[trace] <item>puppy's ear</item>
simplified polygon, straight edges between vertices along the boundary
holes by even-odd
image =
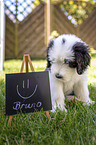
[[[54,44],[54,39],[52,39],[52,41],[51,39],[47,48],[47,69],[50,69],[52,63],[50,59],[50,51],[52,48]]]
[[[87,67],[90,63],[90,60],[91,58],[89,54],[89,48],[87,44],[86,46],[86,44],[82,42],[80,42],[76,43],[73,47],[74,52],[75,56],[75,60],[77,65],[77,73],[80,75],[85,71]]]

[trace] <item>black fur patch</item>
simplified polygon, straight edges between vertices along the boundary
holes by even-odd
[[[52,63],[51,62],[49,58],[49,50],[52,49],[53,45],[54,47],[54,40],[51,40],[49,43],[49,44],[47,48],[47,68],[51,69],[50,68]]]
[[[91,58],[89,54],[89,48],[85,43],[81,42],[77,42],[73,47],[73,49],[75,57],[75,61],[74,61],[76,64],[77,69],[77,73],[80,75],[85,71],[87,67],[90,63],[90,60]]]
[[[65,39],[63,37],[62,42],[63,45],[65,43]]]
[[[74,59],[74,61],[67,60],[69,59],[64,59],[64,64],[69,64],[69,67],[74,68],[78,67],[77,66],[77,65]]]
[[[77,66],[77,64],[75,60],[74,61],[70,61],[69,63],[69,67],[74,68],[78,67]]]
[[[48,47],[48,48],[52,48],[54,44],[54,40],[52,40],[54,39],[50,40]]]

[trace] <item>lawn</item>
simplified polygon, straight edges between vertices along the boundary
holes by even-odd
[[[46,113],[42,111],[38,113],[34,113],[34,116],[32,113],[26,114],[22,114],[14,115],[12,121],[11,125],[7,126],[8,120],[8,115],[6,118],[5,113],[5,74],[8,73],[14,73],[20,72],[20,69],[22,61],[20,60],[9,60],[4,62],[4,71],[0,73],[0,145],[6,144],[7,145],[55,145],[96,145],[96,103],[92,106],[88,107],[89,106],[83,106],[83,104],[82,103],[75,100],[72,102],[66,102],[67,113],[64,112],[57,109],[56,113],[53,113],[49,112],[51,117],[50,119],[47,118]],[[96,51],[94,49],[91,53],[92,58],[90,68],[89,66],[88,75],[88,85],[90,93],[90,98],[96,102]],[[46,67],[46,61],[44,60],[41,60],[37,61],[32,61],[35,71],[41,71],[45,69]]]

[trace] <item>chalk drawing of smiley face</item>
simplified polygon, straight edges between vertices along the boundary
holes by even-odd
[[[19,87],[19,85],[17,85],[17,93],[20,97],[24,99],[28,99],[32,97],[32,95],[33,97],[35,93],[36,93],[38,85],[36,83],[36,85],[32,94],[28,96],[24,96],[20,94]],[[27,88],[29,88],[29,79],[27,79]],[[23,79],[23,88],[25,88],[25,81]]]

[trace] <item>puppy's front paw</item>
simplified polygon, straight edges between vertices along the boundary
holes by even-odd
[[[52,113],[56,112],[56,109],[52,109],[51,111]]]
[[[62,111],[68,112],[66,111],[68,110],[64,107],[61,108],[61,107],[58,108]],[[52,111],[52,113],[56,112],[56,107],[52,107],[51,113]]]
[[[67,108],[66,110],[65,106],[63,110],[66,112],[67,112]]]
[[[66,112],[67,112],[67,109],[63,106],[63,107],[59,109]]]
[[[86,105],[91,106],[89,105],[94,105],[95,103],[96,102],[91,100],[82,104],[85,106]]]

